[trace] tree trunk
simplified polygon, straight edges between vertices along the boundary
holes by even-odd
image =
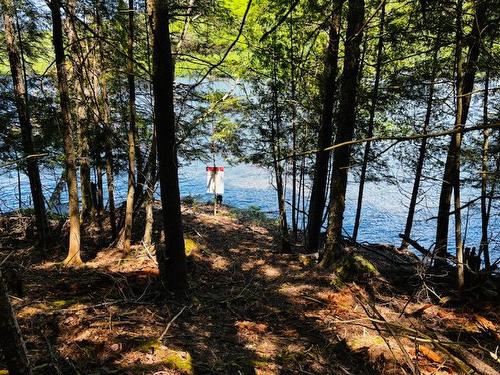
[[[333,109],[335,100],[338,65],[338,57],[340,34],[342,6],[344,0],[337,0],[334,5],[329,33],[329,40],[326,52],[325,69],[323,83],[323,103],[318,138],[318,147],[319,151],[316,156],[311,194],[310,199],[307,230],[306,241],[306,247],[308,251],[314,252],[318,250],[319,246],[319,239],[322,225],[326,199],[326,189],[328,176],[329,152],[322,150],[331,145],[333,132]]]
[[[490,266],[488,229],[489,223],[489,214],[487,198],[488,182],[488,172],[489,144],[490,129],[483,129],[482,156],[481,181],[481,233],[482,233],[480,245],[480,255],[482,252],[485,265],[485,269],[489,270]],[[483,123],[485,126],[489,124],[488,114],[489,77],[490,79],[489,68],[486,73],[484,88],[483,109]]]
[[[16,316],[11,304],[4,278],[0,268],[0,348],[3,353],[7,366],[10,375],[28,375],[32,374],[30,364],[27,356],[27,352],[18,323],[17,322]]]
[[[68,10],[67,29],[66,27],[69,45],[71,51],[72,73],[70,76],[75,92],[75,99],[74,104],[76,116],[76,124],[78,136],[79,146],[80,182],[81,198],[81,218],[83,222],[87,221],[90,217],[93,209],[91,189],[89,147],[89,117],[87,114],[88,110],[86,104],[89,99],[85,87],[86,84],[84,75],[85,63],[85,59],[81,44],[78,37],[75,23],[76,11],[76,0],[68,0],[67,6]]]
[[[427,138],[423,138],[420,145],[418,158],[416,167],[415,176],[408,212],[404,233],[405,236],[402,241],[401,248],[404,249],[408,248],[408,243],[405,238],[411,238],[411,233],[418,196],[419,193],[422,174],[426,154]],[[436,44],[433,57],[431,79],[427,101],[426,112],[422,132],[423,134],[427,134],[432,113],[433,101],[437,71],[439,46],[436,38]]]
[[[52,19],[53,37],[53,42],[56,61],[58,88],[60,98],[61,116],[62,124],[64,131],[64,145],[66,160],[66,178],[68,186],[69,206],[69,214],[70,228],[68,256],[63,263],[77,265],[82,263],[80,256],[80,226],[78,200],[78,194],[75,155],[73,144],[73,134],[69,95],[64,51],[62,24],[60,8],[60,0],[50,0],[50,6]]]
[[[279,216],[279,224],[281,232],[281,250],[284,254],[290,252],[290,245],[287,220],[285,192],[283,178],[283,171],[282,162],[280,161],[281,155],[280,140],[281,142],[281,119],[279,107],[279,103],[277,81],[277,68],[276,64],[279,57],[275,56],[273,64],[273,80],[272,84],[273,106],[273,118],[271,122],[271,143],[273,164],[275,176],[278,202]],[[276,49],[275,45],[276,41],[276,36],[274,33],[273,38],[273,52],[275,55]]]
[[[103,180],[102,175],[103,177],[102,162],[100,151],[96,160],[97,190],[97,194],[96,198],[97,204],[96,208],[97,208],[98,214],[100,217],[103,213],[104,209],[103,186]]]
[[[163,222],[165,237],[165,248],[158,248],[157,256],[161,279],[165,287],[172,290],[182,290],[187,288],[187,275],[179,185],[176,143],[176,124],[175,120],[173,87],[174,81],[174,66],[172,56],[169,26],[170,15],[167,2],[160,0],[153,0],[153,17],[152,21],[153,49],[153,65],[154,119],[158,145],[158,151],[159,173],[162,207]]]
[[[40,175],[36,158],[30,156],[35,154],[33,143],[33,134],[29,110],[27,89],[22,67],[22,54],[19,46],[20,41],[16,41],[16,33],[13,20],[14,6],[11,0],[2,0],[1,5],[2,5],[5,34],[5,40],[7,47],[16,103],[17,112],[19,117],[19,122],[21,129],[21,138],[25,156],[28,175],[35,214],[36,224],[41,248],[45,250],[48,233],[48,225]]]
[[[105,142],[105,156],[106,174],[108,197],[108,202],[109,218],[111,227],[112,237],[116,238],[117,234],[116,217],[115,211],[114,194],[114,169],[113,162],[112,145],[108,135],[108,136]],[[107,134],[110,134],[109,123],[107,123],[105,131]]]
[[[356,103],[359,79],[360,46],[363,33],[362,27],[364,20],[364,0],[349,0],[349,6],[347,18],[347,26],[344,63],[340,96],[339,111],[335,143],[341,143],[352,140],[356,126],[355,119]],[[345,196],[347,185],[348,170],[350,155],[350,146],[335,148],[333,159],[333,171],[330,191],[331,201],[329,209],[329,219],[325,249],[320,263],[320,267],[328,267],[344,253],[341,246],[343,219],[345,207]]]
[[[296,104],[295,100],[296,94],[295,69],[294,53],[293,22],[293,10],[290,14],[290,69],[291,91],[291,105],[292,115],[291,120],[292,142],[292,148],[294,155],[297,151],[297,134],[296,111]],[[298,211],[299,207],[297,199],[297,159],[295,155],[292,156],[292,195],[291,199],[292,229],[293,240],[297,242],[298,222]]]
[[[128,39],[127,43],[128,51],[127,69],[129,96],[129,116],[128,143],[128,156],[129,160],[128,171],[128,191],[126,203],[126,210],[122,245],[125,253],[129,252],[132,233],[133,215],[135,187],[135,174],[136,152],[136,147],[135,143],[136,139],[136,119],[135,96],[135,83],[133,54],[134,42],[134,0],[129,0],[128,19]]]
[[[275,144],[279,141],[278,133],[272,124],[273,128],[272,133],[276,134],[271,139],[273,151],[272,150],[273,158],[273,163],[276,182],[276,186],[278,199],[279,217],[279,225],[281,232],[281,250],[284,254],[290,252],[290,243],[289,239],[287,219],[286,214],[286,205],[284,193],[283,174],[283,169],[278,155],[280,154],[278,145]],[[280,125],[276,124],[276,128]]]
[[[456,85],[457,105],[455,117],[455,129],[464,129],[467,120],[480,50],[481,46],[481,34],[486,18],[486,5],[482,2],[474,3],[475,15],[471,34],[468,39],[469,43],[468,59],[463,70],[463,74],[458,75],[458,71],[462,72],[461,61],[463,61],[462,52],[463,37],[462,32],[462,0],[459,0],[457,6],[457,49],[456,53],[457,59],[457,72]],[[435,254],[436,258],[435,264],[438,268],[446,265],[446,257],[448,244],[449,214],[451,203],[451,195],[454,181],[458,173],[457,168],[458,164],[456,159],[459,154],[461,146],[462,133],[456,133],[452,135],[448,149],[440,195],[437,221]]]
[[[156,147],[156,137],[153,133],[153,137],[149,160],[147,161],[151,163],[149,167],[149,172],[147,181],[146,186],[146,201],[145,205],[146,217],[146,221],[144,233],[143,238],[143,243],[147,246],[151,245],[152,241],[152,236],[154,221],[154,212],[153,208],[154,200],[154,191],[157,179],[157,175],[156,171],[157,169],[156,160],[157,156]]]
[[[111,230],[113,239],[117,237],[116,217],[114,195],[114,172],[113,149],[113,144],[112,140],[113,132],[111,128],[109,119],[110,117],[109,103],[107,91],[107,82],[104,74],[98,69],[98,75],[100,82],[102,112],[103,130],[104,142],[105,164],[108,198],[108,207]],[[96,18],[97,32],[99,36],[101,35],[101,26],[102,22],[100,14],[104,6],[104,2],[101,0],[96,13]],[[100,37],[98,41],[100,66],[104,67],[104,46]]]
[[[460,184],[460,145],[457,145],[457,153],[455,157],[455,161],[458,165],[456,167],[457,171],[453,185],[454,195],[454,208],[455,212],[454,216],[455,220],[455,243],[456,249],[457,271],[457,286],[459,295],[462,296],[464,291],[465,283],[465,278],[464,257],[462,235],[461,207]],[[457,139],[457,143],[462,141]]]
[[[37,230],[41,248],[45,250],[48,233],[48,224],[41,182],[38,165],[36,158],[31,156],[35,154],[33,143],[32,127],[31,123],[26,82],[23,76],[22,61],[23,57],[20,47],[20,40],[16,40],[16,31],[14,26],[13,17],[15,10],[12,0],[2,0],[1,5],[3,16],[5,32],[5,40],[7,47],[15,97],[16,108],[18,113],[24,154],[33,202]]]
[[[368,128],[366,136],[370,139],[373,135],[374,129],[374,119],[378,98],[378,91],[381,72],[383,45],[383,38],[385,18],[385,0],[382,0],[382,4],[379,29],[379,36],[377,48],[376,68],[375,73],[375,78],[372,95],[369,117]],[[366,141],[365,146],[361,172],[360,179],[356,211],[352,237],[352,238],[356,242],[358,233],[360,222],[364,189],[366,178],[367,167],[371,149],[371,141]]]

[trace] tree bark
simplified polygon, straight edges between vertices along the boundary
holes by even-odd
[[[362,27],[364,20],[364,0],[349,0],[349,6],[347,18],[347,27],[345,47],[344,67],[343,69],[336,137],[335,142],[340,143],[352,140],[356,125],[355,113],[359,79],[360,45],[362,41],[363,33]],[[343,218],[345,207],[345,196],[347,185],[347,179],[350,154],[350,146],[335,148],[333,159],[333,171],[330,191],[331,201],[329,209],[329,219],[325,249],[320,263],[320,267],[328,267],[344,253],[341,245],[342,235]]]
[[[411,238],[411,233],[418,196],[420,185],[427,147],[427,138],[423,138],[420,145],[415,174],[415,178],[412,190],[406,223],[401,248],[404,249],[408,248],[408,243],[405,238]],[[422,134],[427,134],[429,127],[432,113],[434,90],[435,92],[435,83],[438,67],[438,61],[439,46],[437,40],[436,43],[432,64],[432,70],[428,96],[427,100],[426,111],[424,122],[422,129]]]
[[[488,190],[488,174],[489,170],[488,166],[489,152],[489,140],[491,129],[484,129],[483,132],[482,155],[481,181],[481,233],[482,233],[480,245],[480,253],[482,253],[485,264],[485,268],[487,271],[491,268],[489,253],[489,241],[488,230],[490,214],[489,213],[489,205],[487,200]],[[483,124],[487,126],[489,122],[488,117],[488,94],[490,73],[489,75],[489,68],[486,73],[484,88],[483,109]]]
[[[62,127],[64,131],[64,145],[66,160],[66,178],[68,186],[69,206],[69,215],[70,227],[68,257],[63,262],[67,264],[77,265],[82,263],[80,255],[80,228],[77,181],[75,154],[73,146],[73,128],[70,109],[70,103],[64,51],[63,39],[62,22],[60,8],[60,0],[51,0],[49,5],[51,10],[53,35],[53,42],[55,54],[57,73],[58,88],[60,100]]]
[[[341,18],[343,0],[337,0],[334,5],[329,33],[329,40],[326,53],[324,79],[323,80],[323,103],[318,138],[318,149],[322,150],[331,144],[333,133],[333,109],[335,100],[338,65],[338,57],[340,36]],[[311,193],[309,207],[306,241],[306,247],[308,251],[313,252],[317,251],[319,247],[319,240],[323,218],[323,213],[325,208],[328,173],[328,166],[330,157],[330,153],[326,151],[319,151],[316,156],[312,188]]]
[[[174,66],[172,55],[169,26],[170,15],[167,2],[160,0],[153,0],[152,34],[153,38],[153,66],[154,120],[158,145],[158,150],[159,174],[162,206],[163,224],[165,236],[165,247],[158,249],[157,256],[161,279],[165,287],[172,290],[182,290],[187,288],[187,273],[179,186],[176,141],[176,124],[175,120],[173,87],[174,81]]]
[[[477,67],[477,62],[479,57],[481,46],[481,35],[486,19],[486,4],[480,1],[474,2],[475,14],[471,34],[468,39],[469,43],[468,59],[463,70],[461,66],[463,61],[462,52],[463,39],[462,30],[462,0],[459,0],[457,4],[457,49],[456,53],[457,59],[457,71],[456,86],[457,104],[455,118],[455,128],[460,129],[464,128],[467,120]],[[448,149],[440,195],[437,221],[435,254],[436,258],[435,263],[436,267],[443,267],[446,263],[446,257],[448,244],[449,214],[451,203],[451,195],[453,188],[453,184],[459,171],[456,169],[460,165],[457,159],[460,152],[462,136],[462,132],[456,132],[451,138]],[[458,75],[459,69],[463,74]]]
[[[87,221],[91,216],[93,210],[90,167],[89,146],[89,122],[88,109],[85,104],[90,100],[86,87],[86,82],[84,73],[85,65],[85,58],[81,43],[79,40],[75,23],[76,11],[76,0],[68,0],[67,6],[68,10],[67,27],[67,31],[69,46],[71,51],[72,73],[70,76],[75,92],[74,107],[77,121],[76,125],[78,134],[80,174],[81,206],[81,218],[83,222]]]
[[[383,38],[385,19],[385,0],[382,0],[381,12],[379,30],[379,35],[377,48],[377,52],[375,76],[370,109],[367,133],[367,138],[371,138],[373,136],[374,128],[374,119],[378,98],[378,91],[380,80],[382,62],[383,42]],[[352,239],[356,242],[359,229],[361,214],[364,189],[366,178],[367,167],[371,149],[371,141],[366,141],[365,146],[361,172],[359,186],[357,205],[353,230]]]
[[[157,170],[156,161],[157,156],[156,147],[156,137],[153,133],[153,140],[152,142],[150,160],[152,165],[150,165],[148,177],[146,185],[146,201],[145,205],[146,217],[146,221],[143,238],[143,243],[147,246],[151,245],[152,241],[152,236],[154,221],[154,206],[153,208],[154,200],[154,191],[157,179],[157,175],[156,170]]]
[[[136,139],[136,119],[135,96],[135,83],[133,54],[134,42],[134,0],[129,0],[128,5],[128,33],[127,48],[128,54],[127,67],[127,71],[129,95],[129,128],[127,133],[128,139],[128,157],[129,161],[128,170],[128,190],[126,204],[126,208],[124,228],[124,236],[122,244],[124,252],[129,252],[132,233],[133,218],[134,198],[136,182],[135,178],[136,156],[136,147],[135,143]]]
[[[114,190],[114,172],[113,149],[113,144],[112,139],[113,133],[109,120],[110,116],[109,101],[107,91],[107,82],[104,74],[98,69],[98,75],[100,83],[103,129],[105,161],[105,167],[107,184],[109,217],[112,235],[113,240],[117,236],[116,215],[115,211]],[[98,41],[100,66],[104,67],[104,48],[101,37],[101,28],[102,24],[101,13],[105,3],[101,0],[98,4],[98,8],[96,12],[96,19],[97,33],[99,36]]]
[[[23,58],[20,45],[21,41],[17,40],[13,17],[15,10],[12,0],[2,0],[0,3],[3,15],[5,34],[5,40],[7,48],[14,91],[16,107],[19,119],[24,156],[26,159],[27,172],[29,180],[35,215],[37,230],[41,248],[45,250],[48,233],[49,230],[42,187],[40,177],[38,165],[36,158],[30,156],[35,154],[33,143],[32,125],[31,123],[27,89],[22,67]]]
[[[273,106],[273,114],[271,122],[271,143],[273,163],[275,177],[278,202],[279,216],[279,225],[281,232],[281,250],[284,254],[290,252],[290,244],[286,208],[285,192],[283,180],[283,169],[281,160],[281,150],[280,146],[281,136],[281,119],[279,107],[279,103],[277,81],[277,60],[275,43],[276,41],[276,37],[274,33],[273,38],[273,53],[275,56],[273,63],[273,80],[272,84]]]
[[[291,91],[291,105],[292,115],[291,119],[292,141],[292,147],[293,153],[296,153],[297,143],[296,101],[295,103],[296,95],[295,66],[294,56],[293,19],[293,10],[290,14],[290,69]],[[292,195],[291,200],[292,208],[291,206],[292,220],[292,230],[293,240],[297,242],[298,226],[298,215],[299,205],[297,199],[297,159],[295,155],[292,158]]]
[[[4,278],[0,268],[0,348],[3,353],[7,366],[10,375],[31,375],[32,373],[29,361],[27,356],[27,352],[18,323],[17,322],[16,316],[11,304]]]

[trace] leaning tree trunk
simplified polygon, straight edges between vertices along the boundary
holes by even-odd
[[[364,0],[349,0],[349,6],[347,18],[347,26],[344,63],[340,96],[339,111],[335,144],[352,141],[355,128],[355,115],[357,94],[359,81],[358,76],[359,72],[360,50],[363,32],[362,26],[364,21]],[[331,201],[329,211],[329,219],[325,249],[320,263],[320,267],[328,267],[344,253],[341,246],[343,219],[345,207],[345,200],[350,152],[350,146],[343,146],[334,148],[332,181],[330,191]]]
[[[385,18],[385,0],[382,0],[382,4],[379,29],[379,36],[377,48],[376,68],[375,73],[375,78],[372,95],[367,133],[367,138],[371,138],[373,136],[374,128],[374,120],[378,98],[378,92],[381,72],[383,45],[383,38]],[[366,178],[367,167],[371,149],[371,141],[367,141],[365,144],[362,166],[360,178],[356,211],[353,229],[352,239],[356,242],[358,233],[360,222],[364,189]]]
[[[22,58],[22,54],[20,48],[20,40],[16,40],[16,33],[13,20],[13,16],[15,9],[12,0],[2,0],[1,5],[3,15],[5,32],[5,39],[7,47],[15,97],[15,101],[18,114],[21,131],[22,143],[26,160],[27,170],[33,202],[37,229],[41,248],[45,250],[48,233],[48,224],[43,193],[42,188],[37,160],[36,160],[33,143],[32,127],[29,110],[27,89],[25,79],[23,79]]]
[[[452,135],[448,149],[440,195],[437,221],[435,254],[436,258],[435,264],[438,268],[446,265],[446,259],[448,243],[449,215],[453,184],[458,173],[457,166],[460,166],[456,159],[460,152],[462,135],[459,131],[464,129],[468,115],[477,67],[477,62],[479,57],[481,46],[481,35],[486,19],[486,4],[483,2],[478,2],[474,4],[475,10],[475,15],[471,34],[468,39],[469,45],[468,58],[463,73],[459,77],[457,71],[457,108],[455,116],[455,128],[458,132]],[[462,54],[462,50],[463,39],[461,22],[462,12],[462,0],[458,0],[457,9],[457,57]],[[457,58],[457,62],[463,60]]]
[[[405,228],[404,233],[404,237],[401,246],[402,249],[406,249],[408,245],[407,239],[410,238],[417,202],[425,159],[427,147],[427,138],[423,138],[420,145],[415,174],[415,178],[412,191]],[[427,134],[432,113],[434,91],[435,89],[435,83],[437,72],[439,47],[437,39],[436,41],[436,46],[434,52],[430,86],[427,101],[425,118],[422,130],[422,134]]]
[[[17,320],[9,298],[7,288],[0,268],[0,348],[3,353],[7,366],[10,375],[28,375],[32,374],[30,364],[27,356],[27,352]]]
[[[165,287],[172,290],[181,290],[187,288],[187,273],[179,186],[176,137],[176,124],[175,120],[173,87],[174,81],[174,65],[172,55],[169,26],[170,15],[167,2],[160,0],[153,0],[152,34],[153,38],[153,74],[152,78],[154,95],[154,120],[158,145],[158,150],[159,173],[162,207],[163,224],[165,237],[165,248],[158,247],[157,256],[161,279]]]
[[[62,26],[60,7],[60,0],[51,0],[50,5],[52,19],[53,39],[57,72],[58,88],[60,100],[62,126],[64,130],[64,145],[66,160],[66,178],[68,186],[69,206],[69,214],[70,228],[68,256],[63,263],[77,265],[82,263],[80,255],[80,226],[78,200],[77,175],[76,171],[75,154],[73,146],[73,134],[69,94],[65,61]]]
[[[318,147],[319,151],[316,156],[311,194],[310,198],[306,242],[306,248],[313,253],[319,249],[319,239],[322,225],[326,199],[326,189],[328,176],[329,152],[323,150],[331,144],[333,132],[333,109],[335,100],[336,84],[338,65],[338,57],[340,36],[341,18],[343,0],[337,0],[334,5],[329,33],[329,40],[326,52],[325,68],[322,93],[323,101],[320,125],[318,136]]]
[[[135,84],[133,55],[134,41],[134,0],[129,0],[128,19],[128,39],[127,44],[128,50],[127,71],[129,95],[129,128],[127,133],[128,137],[128,157],[129,161],[128,170],[128,191],[126,205],[125,219],[122,245],[123,249],[126,253],[130,251],[130,245],[132,233],[133,214],[135,187],[135,174],[136,152],[136,147],[135,143],[136,139],[136,119],[135,96]]]

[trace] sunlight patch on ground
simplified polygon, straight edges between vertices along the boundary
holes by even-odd
[[[226,258],[219,255],[215,255],[217,256],[213,257],[211,262],[212,264],[212,268],[216,270],[223,271],[224,271],[228,270],[231,264],[231,262],[227,259]]]
[[[281,276],[282,276],[282,271],[280,268],[272,266],[273,265],[264,265],[259,268],[259,269],[262,274],[268,279],[275,279]]]
[[[298,284],[283,283],[278,289],[278,291],[283,295],[289,297],[297,297],[310,290],[313,289],[311,285],[307,284]]]

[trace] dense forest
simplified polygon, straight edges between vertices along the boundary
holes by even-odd
[[[0,374],[377,374],[499,374],[500,311],[500,95],[500,3],[493,0],[233,0],[0,0]],[[255,168],[270,179],[276,212],[263,212],[259,196],[245,189],[251,203],[242,207],[222,195],[223,164]],[[179,170],[194,163],[202,164],[207,180],[205,199],[185,193]],[[372,244],[363,235],[365,228],[382,233],[387,225],[400,236]],[[373,202],[404,212],[399,221],[390,211],[383,221],[368,212]],[[390,188],[399,192],[398,200],[386,192]]]

